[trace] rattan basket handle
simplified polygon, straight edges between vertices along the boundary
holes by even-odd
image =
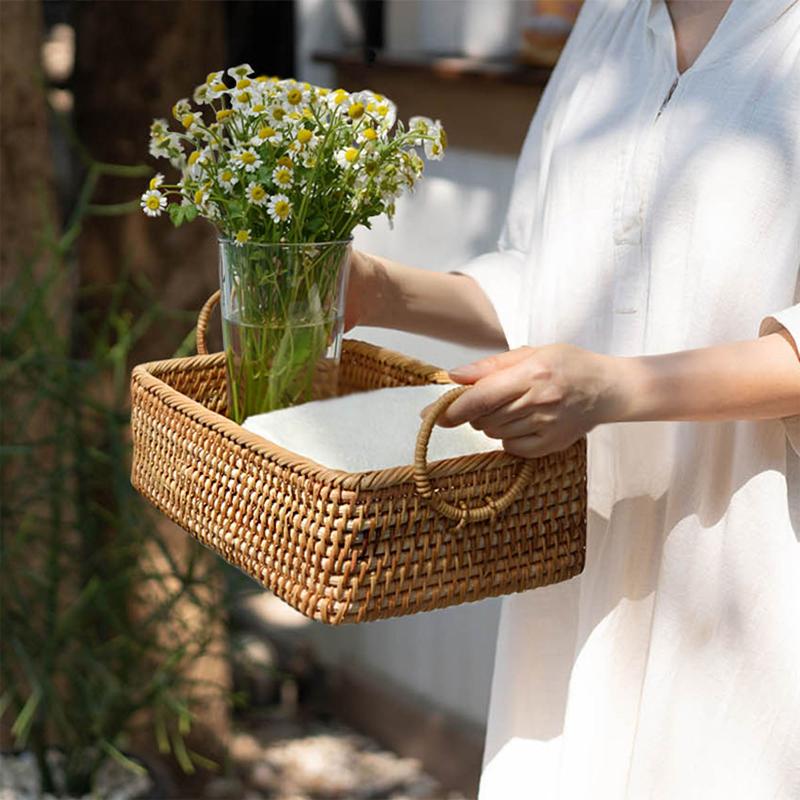
[[[415,450],[414,475],[417,492],[439,513],[448,518],[459,523],[459,528],[470,522],[483,521],[498,515],[519,498],[534,474],[534,462],[524,459],[514,480],[505,493],[496,499],[487,498],[484,505],[472,507],[460,507],[449,503],[435,494],[428,474],[427,449],[432,430],[439,415],[453,402],[470,387],[460,386],[445,393],[432,404],[423,418],[417,438]]]
[[[207,300],[199,313],[196,330],[196,348],[199,355],[208,355],[206,337],[209,317],[220,300],[220,290],[216,290]]]

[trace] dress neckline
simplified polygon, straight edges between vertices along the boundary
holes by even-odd
[[[724,40],[725,34],[734,16],[734,8],[738,6],[737,0],[731,0],[724,14],[701,50],[690,65],[682,71],[678,70],[677,47],[677,37],[674,25],[666,0],[650,0],[651,7],[649,18],[649,26],[659,35],[664,37],[674,73],[679,79],[702,68],[715,58],[715,52],[720,46],[720,41]]]

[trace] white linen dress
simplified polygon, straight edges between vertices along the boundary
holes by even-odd
[[[587,565],[582,575],[562,584],[504,598],[500,620],[480,800],[687,800],[800,798],[800,410],[786,420],[709,423],[654,422],[604,425],[589,434],[589,507]],[[677,82],[674,30],[663,0],[587,0],[531,126],[523,149],[498,251],[480,257],[461,268],[481,285],[496,309],[511,347],[566,342],[613,355],[656,354],[751,339],[784,326],[800,347],[800,1],[735,0],[702,53]]]

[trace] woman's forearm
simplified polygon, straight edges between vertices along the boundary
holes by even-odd
[[[475,281],[465,275],[438,272],[412,267],[381,257],[357,251],[354,255],[354,272],[359,285],[355,291],[370,299],[360,309],[357,324],[402,330],[468,345],[493,349],[506,349],[506,341],[493,306]],[[353,302],[360,306],[359,297],[354,297]]]
[[[627,358],[617,376],[620,382],[614,415],[618,421],[668,420],[695,420],[699,421],[779,418],[800,414],[800,358],[791,337],[783,330],[758,339],[662,355]]]

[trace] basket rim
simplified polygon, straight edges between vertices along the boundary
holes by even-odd
[[[146,362],[135,366],[131,374],[131,380],[140,384],[142,388],[158,396],[165,404],[216,431],[237,444],[307,479],[312,479],[346,490],[377,490],[414,482],[414,465],[410,464],[376,470],[353,472],[330,468],[248,431],[233,421],[176,390],[159,377],[158,373],[222,366],[225,362],[224,351],[206,355],[199,355]],[[429,475],[433,479],[519,463],[518,458],[501,450],[496,450],[433,461],[428,464]],[[391,350],[354,339],[346,339],[345,343],[351,348],[368,350],[371,354],[401,365],[427,372],[431,383],[450,384],[447,373],[442,370]]]

